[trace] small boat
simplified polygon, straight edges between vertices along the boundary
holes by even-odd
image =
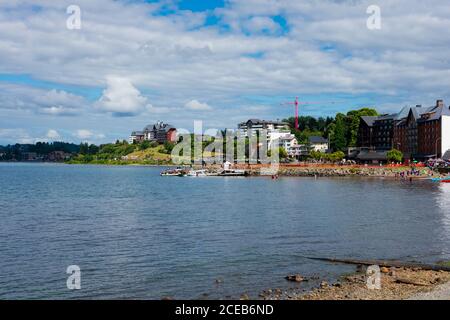
[[[449,183],[450,181],[450,177],[446,177],[442,178],[432,178],[431,180],[434,182],[438,182]]]
[[[193,177],[204,177],[208,176],[208,175],[206,170],[190,170],[186,175],[186,176]]]
[[[184,170],[181,168],[177,168],[175,169],[171,169],[165,170],[159,174],[162,176],[179,176],[183,174]]]
[[[218,172],[218,176],[246,176],[249,174],[244,170],[239,170],[227,169],[229,170],[224,170],[219,173]]]

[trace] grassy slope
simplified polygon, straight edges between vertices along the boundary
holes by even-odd
[[[157,161],[166,161],[166,162],[170,161],[170,154],[162,153],[165,151],[164,146],[160,145],[160,146],[153,148],[149,148],[145,150],[140,151],[136,151],[127,155],[128,159],[136,161],[152,160]]]

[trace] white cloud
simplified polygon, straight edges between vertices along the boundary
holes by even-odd
[[[28,74],[34,79],[98,90],[105,89],[95,108],[91,104],[100,94],[85,98],[61,90],[53,91],[26,85],[0,84],[0,109],[20,110],[24,116],[31,111],[39,114],[25,126],[42,127],[42,119],[81,114],[97,119],[88,124],[74,124],[70,130],[85,126],[123,135],[127,134],[127,125],[97,112],[102,111],[118,115],[147,115],[166,113],[168,123],[174,119],[192,125],[192,108],[184,107],[187,97],[208,97],[208,101],[214,101],[214,111],[207,119],[231,128],[236,125],[235,119],[258,114],[241,110],[250,105],[271,104],[278,96],[282,102],[287,96],[325,94],[370,94],[378,105],[378,96],[388,96],[393,102],[425,100],[431,102],[437,98],[450,99],[450,32],[450,7],[447,0],[421,1],[417,0],[377,1],[382,10],[382,30],[371,31],[366,28],[366,8],[374,2],[368,0],[314,1],[267,0],[228,0],[225,8],[213,10],[220,21],[218,25],[201,26],[205,14],[185,11],[163,16],[155,14],[163,4],[140,2],[101,0],[96,1],[78,0],[83,13],[82,31],[67,30],[65,26],[67,1],[23,0],[0,2],[0,69],[3,73]],[[282,15],[289,28],[280,34],[277,30],[282,27],[271,17]],[[278,108],[272,108],[267,117],[282,117]],[[46,122],[46,129],[57,125]]]
[[[52,140],[60,139],[61,138],[59,133],[57,131],[53,129],[49,129],[46,135],[46,137]]]
[[[259,16],[261,17],[253,17],[248,20],[244,22],[244,27],[247,31],[255,33],[263,32],[274,33],[281,29],[280,28],[280,27],[274,20],[269,17],[263,17]]]
[[[95,134],[91,131],[86,129],[80,129],[76,131],[75,136],[80,139],[84,140],[86,139],[90,139]]]
[[[35,88],[27,85],[9,84],[4,84],[0,83],[0,99],[2,102],[0,108],[9,109],[15,109],[30,110],[36,113],[41,114],[59,116],[74,116],[80,114],[87,103],[83,97],[66,92],[62,90],[47,90]]]
[[[5,129],[1,129],[0,127],[0,139],[12,144],[19,143],[25,144],[29,144],[33,143],[37,140],[33,138],[32,138],[26,130],[21,128]]]
[[[129,79],[120,77],[110,76],[107,79],[107,88],[103,91],[103,95],[96,104],[98,108],[104,111],[111,112],[116,115],[133,115],[143,111],[148,99],[142,96],[138,89],[135,88]]]
[[[187,109],[197,111],[205,111],[212,110],[212,107],[210,106],[206,103],[202,103],[197,100],[194,99],[186,103],[185,106]]]
[[[105,134],[96,132],[88,129],[79,129],[74,132],[73,136],[81,140],[81,141],[88,142],[92,143],[93,140],[100,141],[98,140],[102,140],[106,137]]]

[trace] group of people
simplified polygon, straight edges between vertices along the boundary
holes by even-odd
[[[413,177],[417,176],[416,177],[421,175],[420,170],[419,170],[415,168],[411,168],[411,170],[409,170],[398,172],[395,175],[396,178],[399,178],[403,180],[410,179],[408,180],[412,181]]]

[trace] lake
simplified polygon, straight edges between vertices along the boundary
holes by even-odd
[[[162,168],[131,166],[87,166],[29,163],[0,163],[0,299],[159,299],[168,296],[179,299],[237,298],[245,292],[253,299],[264,289],[316,286],[315,281],[296,285],[283,280],[286,275],[295,273],[332,281],[344,273],[353,271],[355,267],[308,260],[304,256],[368,259],[396,259],[408,261],[433,262],[450,259],[450,185],[421,181],[409,182],[364,178],[282,178],[275,180],[260,177],[246,178],[229,178],[215,177],[201,178],[159,177]],[[81,267],[81,290],[68,290],[66,269],[70,264]]]

